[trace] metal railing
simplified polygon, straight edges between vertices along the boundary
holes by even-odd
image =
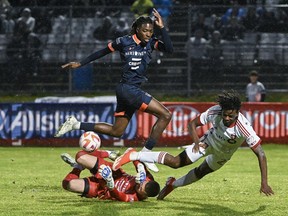
[[[221,45],[223,58],[219,64],[208,58],[197,59],[192,56],[192,51],[198,50],[194,47],[187,46],[187,41],[194,36],[191,27],[199,13],[205,13],[205,23],[210,26],[215,14],[220,17],[228,8],[216,6],[190,6],[175,6],[168,20],[169,33],[172,39],[175,50],[174,54],[154,53],[154,57],[148,72],[149,82],[143,86],[150,91],[161,94],[189,95],[195,93],[212,91],[227,88],[235,88],[241,91],[245,88],[248,72],[253,69],[259,70],[262,80],[267,88],[276,91],[286,91],[288,76],[286,70],[288,63],[288,49],[287,32],[257,32],[245,31],[242,39],[237,41],[224,41]],[[83,58],[106,45],[107,41],[96,40],[93,36],[93,30],[102,23],[104,15],[108,11],[119,11],[112,19],[115,24],[121,17],[125,17],[130,26],[134,18],[128,7],[72,7],[42,8],[31,8],[32,12],[39,9],[49,11],[52,28],[50,33],[36,33],[41,41],[42,58],[38,63],[30,59],[10,61],[6,55],[11,35],[7,36],[4,34],[0,34],[0,43],[1,83],[0,92],[14,91],[55,93],[59,94],[66,93],[92,92],[105,93],[114,91],[114,87],[120,78],[121,66],[118,54],[111,54],[95,62],[88,70],[86,79],[81,79],[79,73],[74,71],[66,72],[60,70],[60,65],[69,61]],[[280,6],[274,9],[279,10]]]

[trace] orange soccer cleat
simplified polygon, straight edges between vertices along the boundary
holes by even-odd
[[[114,171],[118,170],[121,166],[131,161],[130,159],[130,155],[132,152],[136,152],[136,150],[132,148],[128,148],[124,153],[124,154],[117,158],[114,162],[112,168]]]

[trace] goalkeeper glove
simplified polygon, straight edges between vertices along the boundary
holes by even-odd
[[[103,164],[102,164],[98,170],[98,172],[106,182],[107,186],[109,189],[113,189],[114,187],[114,180],[112,176],[112,171],[110,167]]]
[[[145,181],[146,177],[146,173],[144,165],[141,163],[140,162],[137,166],[137,171],[138,171],[136,175],[136,180],[135,178],[136,183],[141,183]]]

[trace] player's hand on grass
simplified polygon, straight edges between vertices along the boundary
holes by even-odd
[[[78,62],[70,62],[61,66],[62,69],[67,69],[71,68],[74,69],[79,67],[82,65]]]
[[[270,196],[274,194],[273,190],[272,189],[269,185],[265,184],[267,185],[261,185],[260,192],[260,193],[264,193],[266,196]]]

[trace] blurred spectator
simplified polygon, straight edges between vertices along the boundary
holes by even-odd
[[[106,16],[103,20],[102,25],[96,28],[93,33],[93,36],[95,39],[103,41],[106,40],[114,39],[114,35],[115,27],[113,25],[112,18],[110,16]]]
[[[205,75],[205,79],[210,82],[220,81],[222,79],[223,67],[222,68],[224,59],[223,54],[223,46],[224,40],[221,39],[221,34],[219,31],[215,30],[212,34],[210,39],[207,43],[207,44],[205,48],[205,52],[206,62],[209,69]]]
[[[42,56],[42,44],[40,40],[36,34],[30,32],[26,23],[21,19],[16,25],[15,30],[12,37],[7,46],[6,50],[8,69],[9,67],[8,75],[8,79],[11,79],[16,88],[21,88],[22,84],[26,82],[28,77],[34,76],[38,74],[41,60]]]
[[[201,65],[201,60],[205,58],[204,57],[207,40],[203,37],[204,33],[202,29],[197,29],[195,32],[195,36],[190,38],[187,42],[186,45],[187,54],[189,51],[190,60],[192,60],[192,64],[196,64],[200,63]]]
[[[242,22],[244,27],[245,27],[246,30],[251,31],[256,31],[256,26],[258,25],[259,21],[259,17],[257,13],[256,12],[256,8],[254,7],[249,7],[247,13],[247,15],[243,18]]]
[[[210,26],[212,33],[215,29],[216,30],[220,31],[222,28],[222,24],[221,17],[219,17],[214,14],[211,16],[212,22],[211,28]]]
[[[6,7],[4,15],[3,13],[2,15],[1,13],[2,28],[2,32],[4,35],[5,33],[8,38],[11,37],[14,31],[15,26],[15,22],[13,18],[12,19],[11,10],[7,8]]]
[[[286,12],[281,8],[280,10],[279,8],[278,15],[278,32],[288,32],[288,25],[287,27],[288,20],[288,16]]]
[[[192,21],[191,30],[192,34],[195,34],[195,31],[199,29],[202,29],[203,33],[203,37],[208,40],[209,36],[209,26],[205,24],[205,15],[203,13],[199,13],[195,21],[193,23]]]
[[[26,80],[26,74],[23,69],[24,63],[25,50],[26,46],[26,42],[24,39],[23,35],[16,31],[7,45],[6,52],[7,59],[8,69],[6,76],[6,80],[10,82],[12,86],[12,87],[17,89],[22,87],[22,85]]]
[[[185,47],[187,51],[188,57],[189,62],[191,66],[191,70],[190,72],[192,81],[193,80],[203,80],[204,76],[202,75],[204,74],[199,71],[203,71],[202,67],[206,67],[207,65],[205,59],[205,51],[207,40],[202,36],[204,35],[202,29],[198,29],[195,31],[195,35],[188,40]]]
[[[22,20],[21,20],[17,22],[16,21],[14,30],[13,34],[19,34],[23,36],[23,38],[27,38],[30,32],[30,31],[26,23]]]
[[[209,60],[209,64],[216,65],[222,65],[224,57],[223,56],[223,42],[224,42],[221,38],[221,34],[219,31],[215,30],[212,34],[211,39],[207,42],[206,51],[205,57]]]
[[[129,34],[130,30],[130,28],[128,24],[128,23],[125,18],[121,17],[123,18],[119,18],[116,26],[114,30],[114,38],[117,38],[123,36],[127,34]]]
[[[73,2],[69,0],[60,0],[62,1],[56,0],[50,0],[49,6],[54,6],[53,10],[53,14],[55,17],[62,16],[69,16],[69,10],[67,10],[67,7],[71,5],[72,5]]]
[[[142,15],[147,16],[149,16],[151,13],[154,6],[154,4],[152,0],[136,0],[132,5],[130,8],[130,9],[134,14],[135,18],[136,18]]]
[[[24,7],[37,6],[38,4],[38,0],[9,0],[12,6],[15,7]]]
[[[262,16],[260,16],[259,22],[256,28],[257,31],[264,32],[277,32],[278,28],[278,24],[277,26],[278,21],[276,17],[274,12],[273,11],[269,11],[265,10]]]
[[[244,36],[245,29],[241,23],[239,23],[236,17],[231,17],[230,21],[228,25],[223,27],[222,30],[223,39],[230,41],[235,41],[242,40]]]
[[[34,33],[30,33],[28,36],[27,41],[26,50],[24,58],[25,62],[25,73],[33,76],[37,76],[39,74],[41,61],[42,57],[42,43],[38,36]]]
[[[157,10],[160,14],[164,22],[164,24],[167,28],[169,24],[169,20],[168,19],[172,12],[173,2],[173,0],[153,0],[153,2]]]
[[[251,71],[249,75],[250,81],[250,82],[246,87],[246,101],[251,102],[261,102],[265,101],[266,94],[266,90],[264,86],[261,82],[258,81],[259,76],[257,71],[253,70],[254,71]]]
[[[22,12],[20,17],[17,20],[17,22],[24,21],[27,25],[28,28],[30,32],[33,32],[34,31],[35,23],[35,18],[31,16],[31,10],[28,8],[24,8]]]
[[[46,9],[47,8],[42,7],[35,11],[35,31],[34,31],[35,33],[44,34],[48,34],[52,32],[52,22],[51,20],[52,14],[49,14]],[[52,13],[52,11],[49,12]]]
[[[9,1],[10,0],[0,0],[0,8],[4,8],[11,7],[11,5]]]
[[[97,17],[106,17],[104,16],[118,17],[121,13],[122,0],[91,0],[93,1],[89,4],[97,6],[96,9],[97,9],[96,14]],[[130,3],[129,5],[131,5]],[[114,7],[111,7],[112,6]]]
[[[235,1],[232,1],[233,6],[227,10],[225,14],[222,17],[222,23],[223,25],[227,25],[232,17],[235,17],[239,23],[240,21],[241,23],[242,19],[246,16],[246,8],[240,6],[237,0],[233,0]]]

